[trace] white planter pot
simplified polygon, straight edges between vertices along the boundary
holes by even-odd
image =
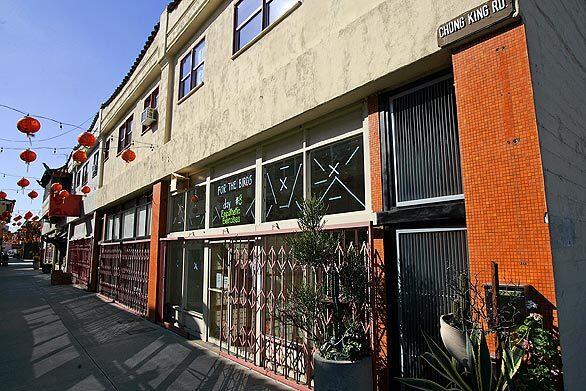
[[[466,339],[466,333],[458,328],[451,325],[449,321],[451,314],[450,314],[440,316],[440,334],[444,345],[449,353],[459,362],[465,366],[467,362]]]

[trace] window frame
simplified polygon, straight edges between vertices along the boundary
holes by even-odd
[[[92,179],[96,177],[98,175],[99,167],[99,158],[100,154],[96,152],[95,152],[93,156],[92,175]]]
[[[143,111],[149,108],[158,109],[159,86],[157,86],[144,98],[143,103]],[[149,129],[154,131],[154,126],[152,125],[147,125],[149,126],[142,125],[142,134],[146,133]]]
[[[236,0],[233,5],[233,56],[251,46],[267,32],[302,4],[301,0],[296,1],[281,15],[271,23],[269,17],[270,4],[276,0],[261,0],[260,6],[253,11],[242,23],[238,24],[238,7],[244,0]],[[261,14],[261,29],[258,34],[242,45],[240,45],[239,39],[241,30],[248,25],[250,21],[260,14]]]
[[[107,137],[105,141],[104,142],[103,150],[104,162],[108,160],[110,156],[111,141],[111,137]]]
[[[130,201],[131,206],[126,205],[126,207],[122,206],[113,209],[106,213],[105,226],[107,230],[104,236],[104,242],[126,242],[136,240],[144,240],[150,238],[150,233],[152,213],[152,195],[149,194]],[[132,212],[133,218],[133,232],[131,237],[123,237],[124,229],[124,217],[128,212]],[[138,223],[138,210],[146,208],[146,218],[144,225],[145,235],[137,236],[139,230]],[[118,220],[118,232],[116,232],[116,238],[114,238],[114,221]]]
[[[118,146],[117,153],[120,154],[125,150],[129,148],[132,142],[132,133],[133,115],[130,115],[120,126],[118,129]]]
[[[179,61],[179,78],[178,97],[178,101],[181,102],[205,84],[205,61],[207,45],[206,44],[206,38],[204,35],[195,43]],[[203,60],[195,65],[195,58],[197,49],[203,46]],[[200,69],[204,69],[204,76],[201,83],[197,84],[197,73]],[[182,75],[183,68],[183,64],[185,60],[189,61],[189,71],[186,75]],[[182,88],[185,82],[189,82],[190,88],[184,93]]]

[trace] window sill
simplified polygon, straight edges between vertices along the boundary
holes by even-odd
[[[180,104],[186,100],[191,96],[197,91],[204,86],[205,82],[203,82],[194,88],[184,96],[178,100],[177,104],[179,105]]]
[[[234,60],[265,36],[276,26],[279,24],[286,18],[302,5],[302,1],[297,1],[292,7],[276,20],[271,24],[267,27],[258,35],[245,45],[239,49],[232,55],[231,59]]]

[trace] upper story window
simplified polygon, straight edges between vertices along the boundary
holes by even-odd
[[[453,200],[463,198],[463,190],[461,174],[458,129],[455,93],[452,77],[445,77],[437,81],[420,86],[390,98],[390,137],[391,143],[388,151],[393,151],[394,175],[394,203],[398,206],[403,206]]]
[[[82,171],[81,185],[86,185],[88,181],[88,167],[89,163],[87,163],[83,166]]]
[[[99,167],[99,153],[95,152],[93,156],[92,176],[92,178],[95,178],[97,176]]]
[[[243,47],[250,42],[264,30],[276,21],[295,5],[300,2],[297,0],[242,0],[236,3],[235,10],[235,33],[234,31],[235,40],[234,51],[238,51]]]
[[[190,91],[203,84],[204,78],[205,45],[205,38],[195,46],[180,62],[180,74],[179,99],[180,99],[187,95]]]
[[[119,127],[118,149],[118,153],[122,152],[122,151],[130,146],[132,139],[132,125],[133,117],[132,115]]]
[[[105,140],[104,145],[103,153],[104,155],[104,161],[108,160],[110,152],[111,144],[111,138],[109,137]]]
[[[143,110],[147,110],[145,109],[150,108],[156,109],[158,106],[159,88],[157,87],[154,91],[149,94],[144,100],[143,105]],[[143,125],[142,127],[142,131],[143,133],[150,129],[154,129],[152,125],[148,126]]]

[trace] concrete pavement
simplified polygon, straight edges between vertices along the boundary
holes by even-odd
[[[71,286],[50,286],[48,276],[32,270],[32,263],[11,262],[8,267],[0,267],[0,389],[5,390],[232,390],[288,390],[285,386],[221,357],[193,341],[189,341],[171,332],[109,304],[96,296]]]

